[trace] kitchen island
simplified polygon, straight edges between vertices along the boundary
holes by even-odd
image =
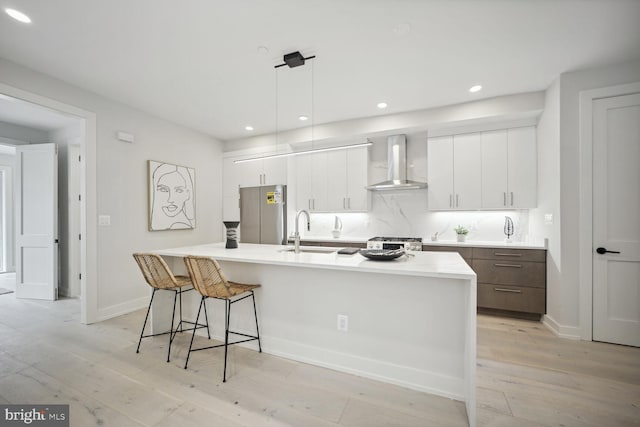
[[[371,261],[358,254],[342,255],[336,253],[336,248],[308,247],[309,252],[293,253],[286,246],[242,244],[236,249],[224,249],[224,243],[211,244],[154,251],[164,257],[175,272],[185,272],[181,257],[188,255],[208,256],[217,259],[229,280],[263,285],[255,292],[263,351],[275,355],[387,382],[465,402],[470,426],[475,426],[476,302],[476,275],[457,252],[418,252],[390,261]],[[154,330],[169,329],[172,299],[154,300],[152,323]],[[232,329],[252,333],[253,314],[251,305],[239,303],[232,319]],[[223,317],[217,301],[210,301],[209,312],[214,336],[222,337]],[[191,295],[190,301],[186,301],[185,317],[194,316],[199,295]],[[348,316],[347,322],[338,325],[338,315]],[[346,331],[337,330],[339,326],[346,326]]]

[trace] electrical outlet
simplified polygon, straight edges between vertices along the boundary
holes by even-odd
[[[111,224],[111,219],[110,215],[99,215],[98,220],[98,225],[101,226],[110,226]]]
[[[347,332],[348,330],[348,316],[339,314],[337,317],[337,329],[340,331]]]
[[[544,224],[547,225],[552,225],[553,223],[553,215],[550,213],[548,213],[544,215]]]

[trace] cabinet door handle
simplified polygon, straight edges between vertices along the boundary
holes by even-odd
[[[521,293],[521,290],[513,289],[498,288],[494,288],[494,291],[501,292],[519,293]]]
[[[512,192],[510,192],[511,206],[513,206],[514,202],[514,193]]]
[[[451,193],[450,196],[450,204],[449,202],[450,208],[453,207],[452,197],[453,197]]]
[[[506,192],[503,192],[503,206],[507,206],[506,196]]]
[[[514,264],[499,264],[497,263],[493,265],[497,267],[519,268],[522,268],[522,265]]]
[[[502,253],[494,252],[494,256],[499,256],[516,257],[522,257],[522,254],[520,253]]]
[[[347,203],[348,203],[347,205],[348,209],[351,209],[350,202],[350,198],[347,198]]]
[[[312,206],[315,211],[315,199],[316,198],[312,199]]]
[[[308,199],[308,208],[310,211],[311,207],[311,199]]]
[[[459,196],[460,195],[456,194],[456,207],[459,207]]]

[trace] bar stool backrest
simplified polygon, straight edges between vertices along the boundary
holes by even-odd
[[[220,266],[216,260],[207,257],[187,256],[184,260],[194,287],[201,295],[209,297],[227,299],[232,296],[229,283],[226,278]]]
[[[133,256],[139,266],[146,281],[151,287],[159,289],[170,289],[180,287],[167,264],[159,255],[146,253],[134,253]]]

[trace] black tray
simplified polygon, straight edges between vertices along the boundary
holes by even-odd
[[[386,261],[395,259],[400,257],[405,254],[405,248],[401,249],[390,250],[380,249],[361,249],[359,252],[361,255],[369,259],[374,260]]]

